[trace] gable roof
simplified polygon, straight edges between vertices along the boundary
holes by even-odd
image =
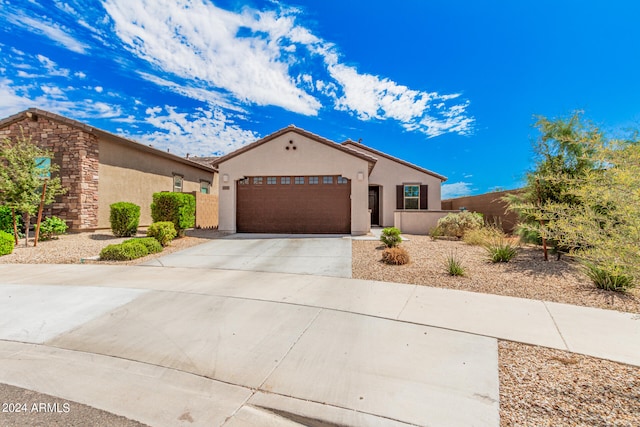
[[[56,114],[43,110],[35,108],[31,108],[1,120],[0,121],[0,129],[26,118],[36,118],[40,116],[44,117],[50,120],[56,121],[84,131],[97,137],[105,139],[148,153],[210,172],[218,172],[214,167],[190,160],[174,154],[169,153],[111,133],[91,126],[87,124]]]
[[[400,164],[416,170],[423,173],[431,175],[439,179],[443,182],[447,180],[448,178],[442,175],[438,174],[434,172],[392,156],[362,144],[362,143],[351,141],[353,140],[347,140],[340,144],[343,146],[351,146],[363,149],[371,153],[375,156],[383,157],[390,160]]]
[[[300,128],[291,125],[254,142],[232,152],[224,156],[219,158],[211,163],[215,167],[228,160],[244,153],[274,139],[289,132],[293,132],[317,142],[321,143],[344,153],[366,160],[369,164],[369,173],[370,173],[377,160],[375,157],[360,152],[312,133]]]

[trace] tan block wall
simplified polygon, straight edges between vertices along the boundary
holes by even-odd
[[[511,233],[518,222],[518,217],[516,213],[512,212],[507,212],[507,203],[502,200],[505,195],[511,193],[518,193],[518,190],[510,190],[490,193],[474,196],[470,196],[444,200],[442,202],[442,209],[459,211],[463,207],[469,211],[482,213],[489,224],[493,224],[495,221],[501,223],[505,232]]]
[[[140,226],[147,226],[152,223],[151,212],[152,195],[156,192],[165,191],[173,191],[173,173],[183,175],[183,193],[200,192],[200,179],[212,182],[212,193],[217,190],[214,174],[185,164],[178,163],[151,153],[143,152],[119,143],[104,140],[100,140],[99,191],[98,220],[98,228],[109,228],[110,204],[122,201],[138,204],[141,209]]]
[[[98,179],[99,145],[96,137],[75,127],[49,119],[39,115],[36,121],[26,118],[10,125],[0,130],[0,137],[19,138],[23,133],[40,147],[53,152],[53,162],[60,166],[59,174],[63,186],[68,190],[66,194],[58,197],[54,203],[46,208],[45,216],[55,215],[66,221],[71,230],[88,229],[95,228],[98,224]]]
[[[218,227],[218,194],[205,194],[198,192],[193,192],[196,200],[196,218],[195,227],[198,228],[210,229]]]
[[[351,180],[351,233],[355,235],[366,234],[369,230],[368,193],[368,162],[363,159],[347,154],[294,132],[288,132],[224,162],[219,165],[219,227],[221,231],[236,232],[236,181],[246,176],[340,175]],[[296,149],[285,150],[290,140],[294,142]],[[362,172],[364,179],[358,182],[357,173]],[[228,175],[228,182],[223,182],[224,175]]]

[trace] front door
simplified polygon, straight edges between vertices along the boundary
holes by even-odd
[[[369,204],[368,208],[370,209],[371,215],[371,225],[380,225],[379,210],[379,186],[369,186]]]

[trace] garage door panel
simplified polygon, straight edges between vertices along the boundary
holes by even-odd
[[[239,232],[296,233],[350,233],[351,202],[350,197],[351,187],[349,182],[342,184],[337,184],[337,177],[333,177],[333,184],[322,184],[322,177],[318,184],[309,184],[309,178],[305,177],[305,184],[295,184],[292,176],[290,184],[282,184],[279,176],[276,184],[267,184],[266,176],[260,184],[253,184],[253,179],[249,179],[247,184],[237,183],[237,228]]]

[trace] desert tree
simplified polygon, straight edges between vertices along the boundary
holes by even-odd
[[[25,246],[28,246],[30,219],[36,213],[42,200],[45,205],[52,203],[57,195],[65,194],[66,190],[62,187],[60,178],[51,175],[58,171],[59,167],[51,162],[52,153],[39,147],[33,143],[30,137],[25,136],[24,132],[17,138],[3,138],[0,142],[0,162],[2,166],[0,170],[0,201],[15,212],[22,213],[25,227]],[[43,196],[43,185],[46,181],[45,191]],[[15,214],[14,216],[14,229],[15,227]]]

